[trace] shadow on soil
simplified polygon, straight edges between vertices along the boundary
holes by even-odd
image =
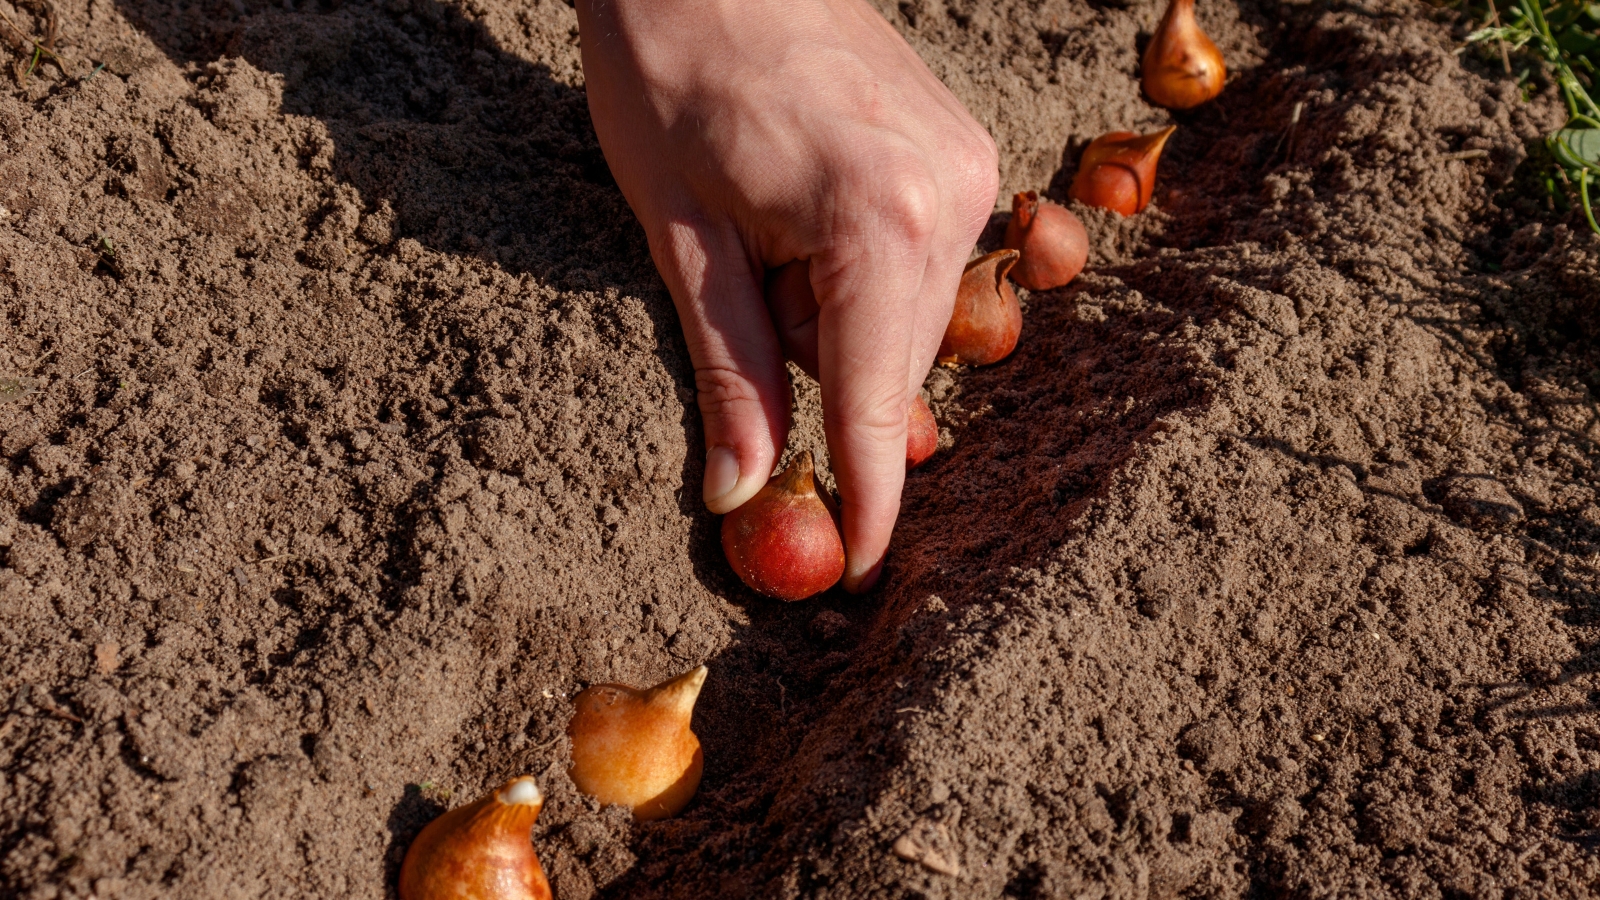
[[[773,604],[752,598],[720,564],[715,523],[698,505],[700,436],[692,433],[683,475],[682,511],[697,518],[693,552],[700,583],[741,607],[749,620],[717,658],[695,721],[704,744],[724,749],[708,757],[703,792],[681,819],[634,830],[639,866],[606,891],[639,895],[675,860],[714,852],[731,872],[781,865],[778,848],[827,833],[832,823],[819,821],[786,836],[768,814],[776,796],[807,776],[780,773],[805,739],[837,743],[840,755],[895,756],[894,735],[878,735],[867,750],[851,744],[860,723],[842,722],[840,710],[871,708],[894,677],[892,635],[930,593],[953,605],[976,602],[1007,583],[1012,569],[1037,567],[1065,538],[1112,473],[1172,416],[1197,413],[1211,401],[1198,362],[1179,334],[1211,321],[1227,307],[1203,294],[1166,292],[1158,310],[1125,295],[1110,304],[1080,288],[1031,297],[1022,344],[1004,364],[962,375],[960,402],[972,418],[954,426],[955,446],[909,477],[901,527],[881,604],[833,593],[807,604]],[[432,0],[270,6],[257,0],[205,5],[169,0],[118,0],[128,16],[175,60],[202,66],[228,55],[284,77],[284,110],[320,120],[333,138],[332,172],[359,192],[366,212],[392,205],[400,234],[441,252],[476,256],[563,289],[640,291],[658,335],[669,335],[679,389],[693,389],[672,308],[655,275],[642,234],[611,178],[593,133],[582,92],[496,44],[485,27]],[[882,790],[887,769],[878,762],[825,804],[829,816],[856,815]],[[390,816],[390,878],[399,853],[434,809],[409,792]],[[1136,267],[1110,274],[1137,286],[1151,276]]]

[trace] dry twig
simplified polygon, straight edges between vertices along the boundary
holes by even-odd
[[[1497,36],[1496,41],[1502,61],[1505,74],[1512,75],[1512,69],[1509,59],[1509,54],[1507,46],[1503,38]],[[1489,22],[1492,27],[1498,29],[1501,25],[1495,0],[1488,0],[1489,14]]]

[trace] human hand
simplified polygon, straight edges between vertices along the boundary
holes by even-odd
[[[693,361],[708,450],[704,494],[708,509],[722,514],[740,506],[768,481],[789,429],[790,393],[782,362],[787,354],[820,381],[831,462],[841,497],[848,591],[866,591],[876,581],[896,518],[905,474],[906,408],[928,372],[949,319],[963,266],[994,204],[998,179],[994,142],[881,16],[860,0],[578,0],[584,71],[593,122],[612,173],[647,234],[654,260],[673,297]]]

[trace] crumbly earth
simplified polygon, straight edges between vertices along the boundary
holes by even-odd
[[[1205,0],[1199,17],[1228,58],[1233,79],[1217,102],[1173,116],[1140,100],[1137,52],[1162,11],[1154,0],[911,0],[881,9],[998,139],[1005,192],[1039,187],[1062,199],[1080,148],[1101,131],[1176,124],[1153,209],[1128,220],[1079,208],[1095,245],[1089,271],[1065,290],[1031,295],[1016,355],[986,370],[935,370],[927,391],[944,428],[941,453],[911,476],[884,587],[785,605],[750,595],[727,570],[699,495],[701,443],[691,372],[668,299],[587,122],[574,11],[552,0],[58,0],[56,61],[32,59],[8,29],[0,136],[0,895],[30,898],[390,897],[407,843],[429,818],[519,773],[538,774],[550,798],[533,836],[560,897],[1540,897],[1585,895],[1600,883],[1600,408],[1600,239],[1542,200],[1529,150],[1561,114],[1547,84],[1525,100],[1492,56],[1457,52],[1473,21],[1401,0]],[[565,774],[570,697],[592,682],[651,683],[704,662],[712,669],[694,722],[707,756],[701,794],[680,818],[643,826],[581,797]],[[796,375],[796,446],[823,451],[815,387]],[[46,33],[45,0],[0,1],[18,30]]]

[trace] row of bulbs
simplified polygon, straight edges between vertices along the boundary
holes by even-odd
[[[1002,249],[973,260],[964,270],[951,318],[937,355],[941,363],[982,366],[1000,362],[1014,350],[1021,333],[1023,313],[1007,278],[1035,292],[1067,285],[1086,265],[1089,250],[1086,228],[1070,210],[1031,191],[1016,194]],[[789,601],[805,599],[830,588],[841,579],[846,563],[837,507],[815,476],[811,452],[801,451],[749,501],[724,517],[720,536],[729,565],[748,587],[766,596]],[[1143,91],[1155,103],[1173,109],[1190,109],[1218,96],[1224,85],[1227,70],[1219,50],[1200,28],[1194,14],[1194,0],[1172,0],[1142,58]],[[1158,159],[1175,126],[1145,136],[1119,130],[1094,139],[1085,150],[1068,194],[1078,202],[1130,216],[1144,210],[1152,199]],[[937,422],[920,397],[907,406],[907,468],[918,466],[933,454],[937,441]]]
[[[617,684],[595,685],[578,694],[569,727],[574,785],[601,803],[626,805],[640,821],[669,817],[685,807],[698,789],[704,758],[690,718],[708,670],[702,666],[654,687],[643,690]],[[545,799],[534,777],[522,775],[470,804],[448,811],[427,825],[412,843],[401,867],[400,900],[550,900],[552,894],[529,835]],[[1072,211],[1029,192],[1015,194],[1003,248],[970,262],[963,274],[952,319],[938,353],[941,363],[989,366],[1009,356],[1019,339],[1023,316],[1007,277],[1032,291],[1065,286],[1084,268],[1088,253],[1087,232]],[[845,560],[836,507],[815,476],[811,452],[802,451],[750,501],[723,518],[721,543],[732,568],[751,589],[778,599],[800,600],[830,588],[842,577]],[[1227,72],[1219,50],[1200,29],[1194,15],[1194,0],[1171,0],[1142,60],[1143,89],[1152,102],[1171,109],[1189,109],[1216,97],[1223,88]],[[1095,139],[1084,152],[1068,195],[1080,202],[1131,216],[1143,210],[1152,198],[1157,160],[1173,126],[1149,136],[1117,131]],[[937,423],[920,397],[908,407],[907,466],[915,467],[931,456],[937,443]]]

